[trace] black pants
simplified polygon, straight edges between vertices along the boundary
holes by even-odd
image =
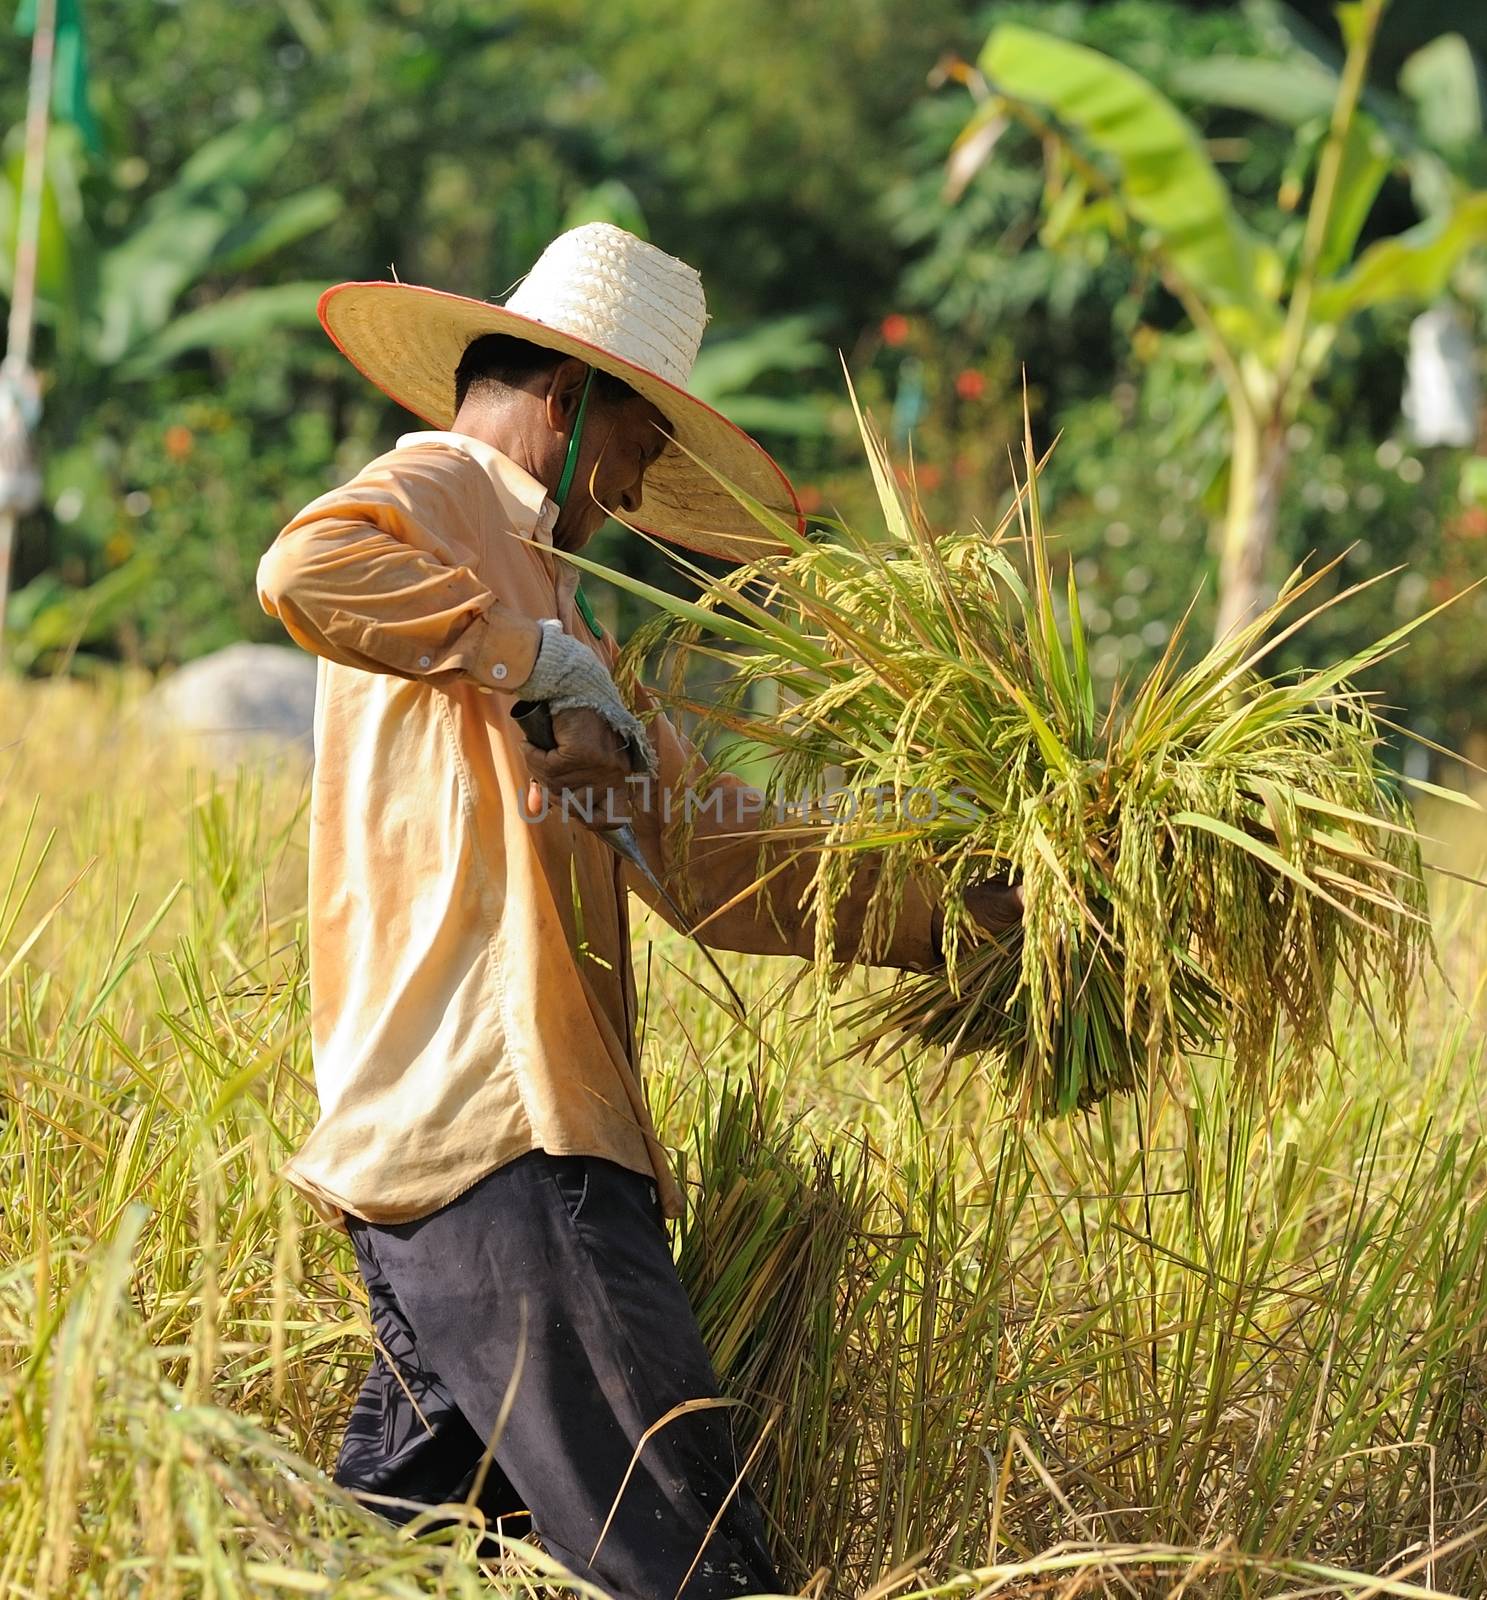
[[[501,1531],[525,1538],[535,1529],[545,1548],[571,1570],[621,1600],[705,1600],[780,1590],[764,1539],[762,1514],[741,1473],[729,1408],[705,1408],[673,1418],[641,1444],[643,1434],[681,1401],[718,1396],[717,1380],[674,1265],[652,1183],[600,1157],[552,1156],[539,1150],[499,1168],[453,1202],[416,1222],[388,1226],[347,1219],[380,1345],[351,1417],[334,1476],[342,1486],[428,1505],[467,1499],[506,1398],[510,1404],[477,1503]],[[367,1502],[397,1522],[418,1513]]]

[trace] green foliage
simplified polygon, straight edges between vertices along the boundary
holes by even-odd
[[[798,437],[824,434],[828,425],[825,409],[814,394],[792,397],[751,392],[763,376],[785,375],[797,382],[822,371],[830,354],[819,338],[820,315],[804,314],[765,321],[729,339],[711,341],[699,352],[688,387],[699,398],[719,409],[745,430]]]
[[[701,266],[714,319],[696,377],[697,390],[789,456],[795,439],[829,450],[832,420],[821,395],[838,347],[849,343],[898,267],[863,218],[896,158],[895,119],[914,98],[955,11],[883,0],[869,13],[778,14],[792,47],[785,53],[759,17],[728,6],[674,6],[664,20],[637,0],[596,12],[549,0],[497,13],[459,0],[419,0],[392,12],[348,4],[243,7],[207,0],[185,12],[146,0],[89,9],[95,71],[93,91],[109,155],[88,165],[62,128],[54,139],[43,265],[48,314],[39,359],[51,378],[40,441],[48,504],[20,528],[18,597],[15,628],[27,627],[46,596],[106,579],[125,550],[152,549],[172,579],[145,585],[135,610],[61,649],[22,637],[23,659],[41,669],[117,656],[163,665],[223,639],[229,625],[255,638],[281,637],[255,607],[247,551],[264,547],[289,513],[285,484],[308,499],[414,424],[337,357],[310,322],[316,287],[341,278],[391,276],[500,299],[556,232],[590,216],[611,217]],[[179,421],[197,440],[189,465],[205,502],[195,512],[162,491],[159,438]],[[601,546],[615,561],[659,577],[665,563],[634,539],[620,552],[612,528]],[[243,439],[191,420],[213,401],[225,402]],[[0,119],[19,119],[23,78],[0,74]],[[83,268],[112,259],[108,306]],[[287,440],[326,440],[316,461]],[[303,330],[294,339],[265,336],[286,321]],[[711,69],[726,39],[727,81]]]
[[[44,228],[38,269],[41,319],[55,328],[58,356],[94,380],[147,370],[185,351],[210,345],[229,349],[281,324],[313,321],[314,297],[307,284],[238,292],[209,319],[204,311],[176,319],[180,298],[203,277],[245,272],[329,222],[340,211],[340,196],[322,184],[267,205],[253,206],[250,196],[273,172],[293,141],[292,130],[259,120],[234,127],[198,148],[168,185],[153,194],[124,236],[99,249],[83,221],[75,145],[63,133],[50,153],[44,211],[57,220]],[[18,169],[13,161],[0,200],[0,242],[8,274],[14,260]]]
[[[1438,148],[1471,160],[1471,145],[1485,132],[1481,80],[1469,44],[1459,33],[1444,34],[1413,53],[1400,70],[1399,84],[1416,106],[1422,135]]]
[[[1406,233],[1376,242],[1364,252],[1346,274],[1321,286],[1314,301],[1316,317],[1323,322],[1340,322],[1359,311],[1399,301],[1428,304],[1443,293],[1465,253],[1487,240],[1487,191],[1466,195],[1442,217],[1428,219]]]
[[[953,205],[946,205],[944,176],[947,159],[965,120],[962,97],[948,89],[924,98],[912,111],[903,167],[885,191],[883,209],[896,237],[911,253],[901,284],[900,309],[920,309],[949,335],[1002,339],[1015,331],[1019,359],[1026,360],[1036,381],[1061,398],[1086,395],[1106,378],[1134,309],[1145,295],[1139,271],[1092,230],[1071,232],[1058,250],[1046,248],[1036,223],[1043,186],[1037,140],[1016,122],[1001,133],[992,157],[975,173]],[[1158,84],[1167,84],[1190,63],[1254,47],[1252,30],[1242,17],[1222,11],[1198,11],[1170,0],[1119,0],[1109,5],[1030,5],[1001,0],[984,11],[985,23],[1006,22],[1037,27],[1113,56]],[[1262,127],[1247,127],[1242,162],[1228,169],[1229,179],[1250,216],[1266,205],[1282,163],[1281,139]]]
[[[978,58],[995,96],[967,127],[967,136],[982,118],[1001,113],[1001,94],[1047,106],[1088,140],[1095,151],[1115,164],[1120,176],[1120,208],[1140,229],[1149,229],[1161,240],[1175,272],[1210,304],[1258,311],[1265,282],[1275,278],[1275,268],[1234,212],[1231,196],[1202,149],[1192,125],[1141,77],[1097,52],[1031,29],[1008,24],[994,30]],[[1097,170],[1077,165],[1063,180],[1099,185],[1095,193],[1109,192]]]
[[[1228,188],[1200,147],[1195,129],[1156,87],[1100,53],[1035,30],[1008,24],[994,29],[979,58],[995,93],[965,127],[967,139],[989,118],[1023,102],[1047,107],[1084,142],[1074,144],[1051,129],[1067,166],[1055,170],[1045,204],[1052,215],[1067,210],[1063,185],[1075,182],[1074,199],[1108,202],[1096,215],[1134,253],[1151,253],[1218,354],[1239,364],[1274,362],[1270,346],[1281,330],[1277,307],[1287,287],[1278,257],[1238,222]],[[1400,298],[1427,302],[1437,296],[1465,253],[1487,237],[1484,195],[1468,194],[1445,219],[1373,245],[1346,275],[1319,285],[1307,308],[1317,324],[1339,323],[1359,310]],[[1334,196],[1329,190],[1314,267],[1325,276],[1345,267],[1393,156],[1381,130],[1365,116],[1349,117],[1344,130]],[[1257,405],[1266,397],[1256,377],[1245,377]],[[1084,145],[1108,167],[1085,161]]]
[[[595,129],[635,188],[659,244],[701,265],[715,315],[731,323],[750,315],[791,314],[824,299],[845,335],[894,283],[899,264],[872,224],[878,196],[899,170],[898,123],[942,49],[970,43],[962,8],[946,0],[862,0],[850,6],[802,6],[794,0],[761,0],[744,7],[727,0],[627,0],[578,10],[567,0],[546,0],[535,8],[537,18],[564,18],[591,75],[583,91],[557,110],[564,125]]]
[[[291,335],[282,330],[237,354],[220,384],[174,382],[171,401],[142,421],[126,392],[99,395],[76,444],[43,457],[45,492],[55,514],[50,563],[13,597],[11,646],[17,666],[52,670],[65,661],[75,672],[95,671],[108,655],[123,648],[140,665],[160,667],[248,637],[272,637],[257,599],[254,577],[268,523],[275,529],[329,485],[340,460],[348,474],[377,448],[370,436],[336,438],[325,410],[297,405],[297,364]],[[306,377],[312,379],[341,359],[329,348],[307,354]],[[128,586],[128,604],[99,614],[98,602],[119,590]],[[69,623],[90,616],[89,628],[70,632]]]
[[[1199,148],[1194,130],[1159,89],[1099,52],[1008,22],[994,28],[979,58],[990,83],[961,137],[973,163],[985,163],[994,148],[985,130],[1013,118],[1037,133],[1051,153],[1044,190],[1045,238],[1054,243],[1074,229],[1105,235],[1134,257],[1148,262],[1181,307],[1189,328],[1180,337],[1200,342],[1224,393],[1231,431],[1223,521],[1216,634],[1220,639],[1263,609],[1290,461],[1289,428],[1333,351],[1340,326],[1362,311],[1401,300],[1425,305],[1440,294],[1470,251],[1487,240],[1487,191],[1460,194],[1444,214],[1368,247],[1350,267],[1349,260],[1396,152],[1361,106],[1368,64],[1388,0],[1363,0],[1337,12],[1347,51],[1321,139],[1300,136],[1289,186],[1297,193],[1315,161],[1309,206],[1294,252],[1257,246],[1234,220],[1229,193]]]
[[[316,286],[344,277],[399,276],[500,298],[557,230],[586,216],[608,215],[700,265],[714,316],[697,370],[697,388],[776,451],[812,509],[851,514],[865,502],[835,351],[915,462],[936,523],[964,528],[998,518],[1010,413],[1024,365],[1039,425],[1070,432],[1047,480],[1072,552],[1100,570],[1086,597],[1112,623],[1090,640],[1094,660],[1131,667],[1212,569],[1203,534],[1227,487],[1226,444],[1202,356],[1169,335],[1184,316],[1147,258],[1119,249],[1107,201],[1058,168],[1058,216],[1040,217],[1045,177],[1035,136],[1014,122],[953,206],[944,201],[944,166],[966,117],[962,91],[924,91],[946,51],[971,58],[1000,24],[1104,53],[1162,93],[1193,128],[1189,143],[1226,189],[1236,226],[1293,262],[1301,232],[1293,208],[1313,172],[1342,57],[1327,8],[1266,5],[1202,9],[1173,0],[997,0],[976,10],[884,0],[847,9],[622,3],[597,10],[555,0],[493,10],[461,0],[407,0],[392,11],[335,0],[273,8],[119,0],[87,11],[104,156],[89,160],[68,125],[54,129],[43,223],[44,509],[21,520],[11,632],[31,670],[90,670],[107,657],[165,666],[233,635],[281,639],[250,593],[254,561],[286,515],[415,424],[361,380],[307,323]],[[1277,570],[1365,538],[1434,583],[1451,567],[1460,459],[1437,450],[1396,515],[1397,475],[1368,465],[1392,432],[1406,322],[1390,307],[1353,316],[1314,405],[1297,411],[1320,457],[1340,455],[1386,496],[1389,531],[1306,502],[1314,462],[1302,451],[1277,529]],[[1468,18],[1437,44],[1440,9],[1394,7],[1361,108],[1396,157],[1370,209],[1345,208],[1330,237],[1369,246],[1450,208],[1463,186],[1487,184],[1473,76],[1482,30]],[[102,331],[95,264],[126,245],[157,210],[180,221],[166,275],[198,261],[163,323],[105,370],[79,342]],[[1403,662],[1389,689],[1441,728],[1480,701],[1466,631],[1431,675]],[[0,65],[0,124],[11,126],[0,193],[0,272],[18,161],[24,54]],[[676,592],[680,583],[657,552],[611,525],[594,548],[602,563]],[[112,614],[87,587],[147,553],[158,573]],[[119,275],[119,338],[156,302],[148,273]],[[595,588],[595,604],[622,637],[645,613],[623,590]],[[169,457],[161,441],[179,423],[196,441],[188,463]],[[1128,485],[1118,515],[1093,506],[1098,489]],[[884,317],[907,319],[914,332],[901,344],[882,337]],[[1460,268],[1454,286],[1473,305],[1484,280]],[[1130,529],[1132,546],[1098,548],[1110,523]],[[1119,398],[1146,381],[1158,385],[1148,405]],[[204,148],[239,174],[202,173]],[[1140,593],[1120,588],[1131,566],[1150,577]],[[28,637],[43,609],[54,631]],[[201,421],[225,406],[232,428]]]

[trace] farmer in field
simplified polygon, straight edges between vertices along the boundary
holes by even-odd
[[[615,1597],[713,1597],[778,1589],[759,1506],[744,1481],[727,1408],[676,1409],[717,1395],[717,1380],[673,1264],[665,1224],[683,1205],[641,1090],[626,892],[666,910],[642,876],[609,849],[599,830],[628,814],[651,867],[702,919],[747,889],[760,873],[758,792],[727,775],[699,797],[684,860],[664,828],[663,794],[682,798],[704,763],[642,689],[625,704],[611,675],[618,647],[597,625],[558,549],[580,548],[613,512],[664,539],[737,560],[769,546],[763,529],[679,444],[800,525],[791,486],[764,450],[685,389],[707,316],[698,275],[683,263],[620,229],[592,223],[555,239],[505,307],[398,284],[343,284],[323,296],[320,315],[334,342],[369,379],[440,431],[416,432],[292,518],[260,561],[260,602],[319,663],[309,874],[311,1020],[320,1121],[284,1171],[324,1218],[347,1226],[367,1288],[378,1345],[340,1451],[335,1477],[394,1519],[466,1497]],[[705,941],[726,950],[809,955],[815,932],[795,906],[816,865],[808,852],[706,924]],[[861,944],[876,862],[865,863],[838,918],[840,954],[915,971],[937,966],[939,907],[917,889],[902,900],[890,938]],[[549,754],[528,743],[510,714],[517,699],[547,704],[557,744]],[[994,930],[1018,916],[1016,901],[988,886],[974,902],[979,921]],[[768,840],[766,868],[798,847]]]

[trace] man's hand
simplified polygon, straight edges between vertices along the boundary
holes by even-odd
[[[521,700],[546,702],[553,716],[562,711],[592,710],[617,731],[630,750],[630,770],[646,769],[653,777],[658,769],[657,757],[642,724],[622,699],[613,678],[599,657],[588,647],[565,633],[555,617],[541,620],[542,638],[531,673],[523,683],[510,688]],[[585,736],[575,733],[573,738],[587,747],[581,753],[576,746],[572,756],[581,763],[602,753]]]
[[[528,794],[528,813],[538,815],[543,807],[537,785],[547,788],[554,807],[561,807],[563,791],[570,792],[568,816],[598,830],[616,827],[630,818],[631,787],[626,781],[632,769],[625,742],[611,725],[595,711],[583,707],[556,711],[551,719],[557,747],[545,752],[528,742],[525,746],[526,763],[534,784]]]
[[[1017,926],[1021,920],[1023,911],[1023,893],[1020,885],[1010,885],[1000,880],[988,880],[970,885],[964,896],[966,909],[977,925],[995,938]]]
[[[1023,896],[1020,884],[1009,884],[1005,878],[993,878],[972,884],[964,891],[964,904],[972,925],[973,932],[981,932],[988,938],[997,939],[1019,925],[1023,911]],[[944,918],[943,911],[937,907],[932,914],[931,938],[935,959],[944,962],[943,936]]]

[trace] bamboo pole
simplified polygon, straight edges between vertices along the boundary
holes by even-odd
[[[17,221],[17,247],[3,371],[15,384],[19,398],[31,380],[30,363],[34,326],[36,274],[55,43],[57,0],[37,0],[28,90],[23,173]],[[5,626],[17,509],[13,504],[0,505],[0,662],[4,659]]]

